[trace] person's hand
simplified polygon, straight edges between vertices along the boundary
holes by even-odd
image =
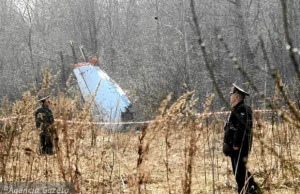
[[[235,150],[238,150],[240,148],[236,146],[233,146],[234,151]]]

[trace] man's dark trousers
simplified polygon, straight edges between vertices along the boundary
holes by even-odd
[[[238,186],[238,193],[242,193],[240,192],[246,190],[246,193],[252,194],[253,193],[253,194],[256,192],[254,191],[257,187],[257,186],[250,172],[246,170],[248,169],[246,168],[247,160],[247,156],[241,154],[239,158],[238,150],[237,149],[237,153],[231,156],[230,156],[232,164],[233,172],[235,176],[236,181]],[[251,186],[252,187],[254,188],[251,189]],[[253,192],[251,192],[251,190],[253,190]],[[246,175],[247,172],[247,177]],[[245,189],[244,187],[245,185]]]
[[[42,130],[41,134],[40,132],[41,153],[44,154],[53,154],[53,147],[52,136],[48,130]]]

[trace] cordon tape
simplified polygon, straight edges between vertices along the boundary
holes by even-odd
[[[155,120],[140,121],[124,122],[101,122],[85,121],[71,120],[55,119],[56,122],[60,122],[68,124],[82,124],[101,125],[123,125],[142,124],[146,124],[150,123]],[[210,116],[221,115],[225,115],[230,114],[230,111],[220,111],[218,112],[200,113],[196,114],[196,116]],[[6,121],[15,119],[27,117],[28,116],[12,116],[14,117],[1,118],[0,121]],[[256,109],[258,110],[253,110],[253,112],[258,113],[276,113],[276,111],[270,110],[266,110]]]

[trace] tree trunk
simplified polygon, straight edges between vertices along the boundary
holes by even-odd
[[[181,21],[182,30],[183,34],[184,48],[184,78],[186,86],[186,90],[191,90],[190,83],[190,60],[187,36],[186,29],[185,15],[186,13],[185,0],[181,0],[182,5],[181,14],[182,14]]]

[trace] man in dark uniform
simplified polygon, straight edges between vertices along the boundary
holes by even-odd
[[[250,172],[248,171],[246,166],[249,152],[251,151],[253,133],[252,135],[252,112],[251,107],[245,104],[244,101],[245,96],[249,96],[249,94],[239,87],[233,83],[233,87],[230,94],[230,103],[232,107],[231,113],[226,124],[224,128],[224,140],[223,151],[225,155],[231,158],[233,173],[234,173],[238,188],[238,193],[242,193],[253,194],[262,193],[260,189],[254,180]]]
[[[41,128],[40,138],[41,150],[41,154],[47,154],[52,155],[53,153],[53,137],[52,129],[54,121],[53,113],[49,107],[50,103],[49,96],[48,96],[39,100],[41,104],[41,107],[36,110],[35,115],[36,128],[38,129]]]

